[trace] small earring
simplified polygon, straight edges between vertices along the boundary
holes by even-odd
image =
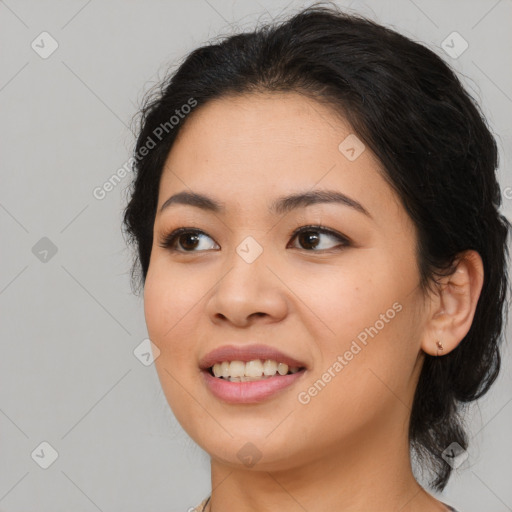
[[[444,350],[443,343],[442,345],[441,341],[437,340],[436,343],[436,345],[438,349],[438,351],[442,351],[441,352]]]

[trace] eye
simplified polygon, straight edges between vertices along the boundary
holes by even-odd
[[[320,250],[328,250],[340,246],[349,246],[350,242],[348,238],[336,232],[319,225],[302,226],[293,232],[291,240],[297,239],[304,248],[310,252],[316,252]],[[208,244],[201,244],[202,237],[214,240],[201,230],[183,227],[176,230],[165,236],[159,244],[162,248],[177,252],[197,252],[206,250],[219,248],[218,244],[214,244],[218,247],[208,247]],[[321,240],[321,235],[325,235],[338,242],[330,247],[319,247],[319,240]],[[179,245],[181,249],[177,248]]]
[[[314,249],[313,252],[332,249],[340,246],[349,246],[350,242],[348,238],[336,232],[318,225],[313,225],[309,226],[305,226],[298,229],[292,234],[292,240],[297,239],[303,247],[311,252],[312,247]],[[339,244],[329,247],[319,247],[321,238],[321,235],[326,235],[332,239],[330,240],[337,240]]]
[[[184,228],[180,228],[165,236],[159,245],[163,248],[178,252],[198,252],[193,249],[201,246],[201,237],[206,237],[212,239],[205,233],[196,229]],[[176,249],[176,245],[180,245],[185,251]],[[209,248],[205,248],[203,243],[202,251]]]

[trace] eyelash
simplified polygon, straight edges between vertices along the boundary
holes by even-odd
[[[186,234],[205,235],[210,238],[206,233],[198,229],[181,227],[181,228],[177,229],[165,236],[159,244],[163,248],[173,252],[184,253],[200,253],[205,251],[189,251],[179,250],[174,247],[175,243],[179,236]],[[332,236],[340,241],[342,246],[346,247],[351,245],[351,241],[346,237],[322,225],[307,225],[296,229],[291,235],[291,240],[294,240],[300,233],[311,231]],[[307,249],[301,249],[309,252],[326,252],[335,250],[338,246],[332,248],[323,250]]]

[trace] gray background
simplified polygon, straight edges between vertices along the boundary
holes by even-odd
[[[111,177],[128,159],[134,138],[128,128],[144,92],[189,51],[214,36],[252,27],[256,20],[267,21],[287,8],[289,13],[312,2],[200,0],[174,2],[110,0],[50,1],[0,0],[0,58],[1,156],[0,220],[2,243],[0,278],[0,296],[2,355],[0,362],[0,511],[183,511],[197,504],[209,491],[209,464],[207,455],[190,441],[168,409],[153,365],[144,366],[133,352],[146,337],[142,299],[131,294],[129,278],[130,256],[119,228],[130,174],[102,200],[94,199],[93,190]],[[480,103],[498,140],[501,156],[500,179],[505,196],[504,210],[512,219],[511,127],[512,111],[511,35],[512,1],[374,1],[338,2],[426,44],[454,66]],[[511,464],[512,384],[510,348],[507,343],[503,372],[494,388],[467,416],[472,440],[468,458],[454,475],[442,498],[464,512],[495,512],[512,510]],[[470,44],[460,58],[451,58],[441,48],[442,41],[455,30]],[[51,41],[38,36],[47,30],[60,46],[45,59],[30,46],[34,39],[40,52],[51,50]],[[58,452],[58,458],[46,470],[38,465],[50,456],[48,449],[37,449],[44,440]]]

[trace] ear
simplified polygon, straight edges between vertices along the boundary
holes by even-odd
[[[442,278],[438,285],[437,293],[431,296],[430,316],[427,320],[425,334],[421,344],[423,351],[429,355],[440,356],[448,353],[458,346],[471,327],[484,279],[483,263],[479,253],[473,250],[467,250],[460,254],[456,261],[456,270],[452,275]]]

